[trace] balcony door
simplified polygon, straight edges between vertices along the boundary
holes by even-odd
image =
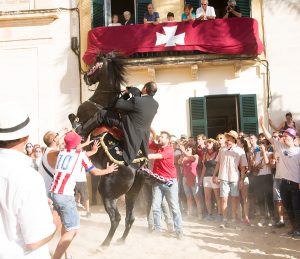
[[[136,24],[142,24],[143,22],[144,13],[147,11],[147,5],[153,1],[151,0],[121,0],[123,1],[117,0],[92,0],[92,8],[91,12],[92,16],[92,27],[94,28],[100,26],[106,26],[111,22],[111,18],[113,14],[118,14],[120,18],[121,24],[123,21],[123,15],[124,11],[130,11],[133,19]]]
[[[121,0],[123,1],[117,0],[111,0],[111,17],[114,13],[115,14],[119,15],[119,20],[123,25],[124,20],[123,15],[124,11],[130,11],[131,15],[133,20],[135,20],[135,0]]]
[[[190,121],[191,135],[195,137],[199,134],[204,134],[210,137],[215,138],[217,134],[227,132],[231,130],[242,131],[248,134],[258,134],[257,106],[255,94],[249,95],[223,95],[199,97],[189,99],[190,109]]]

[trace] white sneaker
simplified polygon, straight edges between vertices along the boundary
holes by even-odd
[[[260,227],[262,227],[266,225],[266,223],[265,219],[262,219],[256,224]]]

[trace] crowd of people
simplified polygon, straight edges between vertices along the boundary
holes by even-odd
[[[196,9],[196,12],[193,12],[194,8],[191,4],[184,4],[184,10],[181,16],[181,21],[206,20],[212,20],[217,18],[215,10],[213,6],[209,6],[208,0],[202,0],[200,7]],[[224,9],[221,16],[223,19],[232,18],[238,18],[242,17],[241,9],[237,5],[235,0],[228,0],[227,5]],[[112,14],[112,22],[107,26],[133,25],[134,21],[132,18],[130,11],[124,11],[122,18],[117,14]],[[154,7],[152,3],[147,5],[147,10],[144,14],[144,24],[150,23],[155,25],[161,22],[160,14],[158,12],[154,11]],[[167,12],[166,22],[172,22],[176,21],[175,17],[173,12]],[[123,21],[121,24],[120,20],[120,17]]]
[[[291,113],[287,113],[285,121],[277,127],[269,120],[270,125],[275,130],[270,134],[264,125],[263,116],[258,120],[262,131],[258,136],[230,130],[213,138],[208,138],[201,133],[196,139],[182,135],[179,139],[164,130],[158,135],[149,128],[158,107],[153,97],[158,89],[155,82],[147,82],[140,93],[125,99],[121,98],[117,107],[138,111],[133,114],[123,114],[120,122],[125,132],[125,122],[138,125],[139,120],[146,120],[139,126],[135,127],[135,142],[126,142],[124,148],[124,161],[130,164],[134,158],[131,154],[137,150],[132,146],[139,139],[150,162],[150,170],[143,165],[137,172],[149,171],[158,177],[145,184],[144,191],[146,199],[148,226],[151,233],[160,235],[163,231],[161,220],[164,216],[168,231],[174,234],[180,241],[184,235],[182,215],[198,221],[218,221],[221,228],[236,227],[240,224],[264,226],[285,227],[288,221],[291,228],[288,234],[294,237],[300,237],[300,149],[296,126]],[[62,257],[71,258],[68,249],[80,226],[80,218],[77,210],[76,201],[84,206],[87,212],[85,216],[90,217],[86,172],[98,177],[118,170],[118,165],[111,163],[104,169],[98,169],[91,162],[90,157],[98,151],[99,143],[95,140],[90,151],[83,152],[82,148],[91,143],[88,137],[82,144],[82,137],[72,130],[65,130],[61,135],[52,131],[47,131],[43,138],[46,147],[28,142],[30,129],[30,119],[18,105],[4,102],[0,108],[0,162],[1,166],[0,181],[1,229],[5,236],[0,236],[3,246],[0,252],[1,258],[15,258],[25,256],[29,258],[50,258],[47,242],[53,237],[56,228],[61,227],[61,236],[52,258],[57,259]],[[96,117],[106,121],[107,113],[99,112]],[[149,152],[143,141],[147,139],[148,146]],[[77,200],[74,190],[80,193]],[[89,130],[83,124],[81,130]],[[148,103],[147,109],[142,105]]]
[[[271,125],[274,129],[271,135],[264,126],[262,117],[259,122],[263,132],[257,136],[253,134],[247,135],[245,133],[232,130],[223,134],[219,134],[215,139],[209,138],[202,134],[198,135],[196,140],[192,137],[188,138],[183,134],[179,140],[174,136],[168,135],[174,151],[174,160],[179,189],[179,206],[184,214],[189,217],[193,217],[203,220],[220,222],[220,227],[236,227],[241,223],[248,225],[269,226],[280,228],[286,226],[286,219],[290,220],[292,228],[289,234],[295,237],[300,237],[300,202],[300,144],[295,123],[292,119],[292,114],[287,112],[285,121],[278,127],[274,126],[270,120]]]

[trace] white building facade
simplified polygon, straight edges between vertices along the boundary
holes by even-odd
[[[182,133],[195,136],[199,133],[204,133],[211,137],[215,137],[217,133],[231,129],[258,132],[257,119],[260,114],[264,114],[266,118],[270,115],[276,125],[284,119],[285,112],[292,112],[297,125],[300,119],[298,100],[299,92],[297,85],[300,64],[298,43],[300,39],[299,24],[300,11],[299,3],[295,0],[288,0],[280,2],[273,0],[251,0],[251,16],[259,21],[260,29],[260,37],[265,46],[265,51],[261,56],[254,58],[241,58],[237,60],[216,56],[210,60],[192,57],[189,61],[179,63],[170,59],[168,64],[152,64],[150,60],[135,63],[129,60],[128,85],[141,85],[150,80],[154,80],[160,85],[156,97],[160,105],[158,113],[153,123],[155,131],[166,130],[178,136]],[[5,0],[0,3],[1,14],[0,19],[0,65],[2,77],[0,100],[16,100],[22,102],[29,112],[34,123],[34,131],[32,135],[32,143],[40,142],[44,133],[48,130],[60,130],[65,127],[70,127],[67,117],[69,113],[75,112],[80,102],[86,100],[91,94],[81,80],[80,69],[84,64],[79,65],[78,49],[75,43],[71,49],[72,38],[80,39],[82,54],[86,47],[86,32],[92,27],[92,22],[86,21],[88,16],[92,19],[92,7],[89,0],[78,1]],[[105,10],[114,6],[112,1],[101,1],[105,7],[103,21],[108,22],[111,12],[105,16]],[[177,16],[182,12],[183,1],[176,0],[173,7]],[[164,17],[165,11],[162,2],[157,0],[154,4]],[[80,18],[81,22],[79,27],[79,13],[85,13]],[[266,62],[260,61],[265,59],[270,63],[268,68]],[[168,0],[168,8],[173,4]],[[82,7],[79,12],[78,5]]]

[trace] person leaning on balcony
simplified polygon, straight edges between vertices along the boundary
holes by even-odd
[[[111,23],[108,25],[109,27],[114,26],[121,26],[122,25],[119,21],[119,16],[116,14],[115,13],[112,17],[112,23]]]
[[[155,24],[155,25],[159,23],[160,21],[159,13],[158,12],[154,12],[154,10],[153,3],[152,5],[151,3],[147,5],[147,12],[144,13],[144,24],[150,23]]]
[[[226,3],[229,4],[225,7],[224,14],[223,18],[225,19],[230,18],[238,18],[242,17],[242,14],[239,7],[236,5],[236,1],[234,0],[230,0]]]
[[[123,25],[134,25],[134,22],[132,18],[131,17],[131,13],[128,11],[124,11],[123,15],[124,17],[124,21]]]
[[[167,18],[167,22],[174,22],[175,21],[174,14],[175,13],[169,12],[168,11]]]
[[[195,20],[196,16],[194,12],[193,14],[193,8],[191,4],[186,4],[184,7],[184,11],[181,16],[181,20],[184,21],[188,21]]]
[[[199,7],[196,11],[196,19],[199,20],[212,20],[216,18],[216,16],[215,12],[214,7],[210,6],[207,5],[209,4],[208,0],[202,0],[201,7]]]

